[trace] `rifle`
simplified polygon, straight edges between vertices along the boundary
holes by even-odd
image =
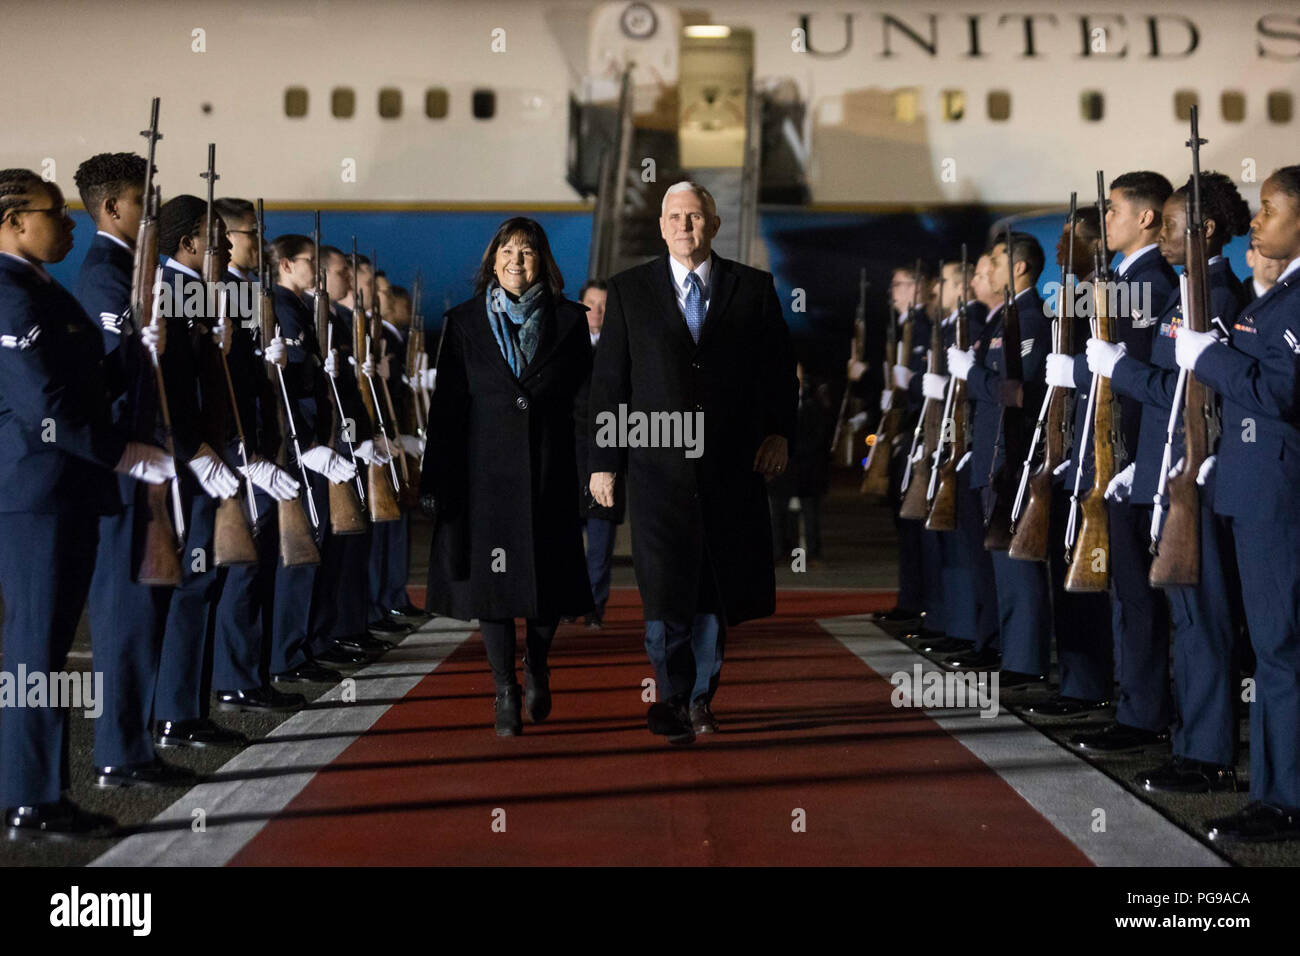
[[[931,469],[931,482],[935,487],[929,493],[931,500],[930,509],[925,528],[932,531],[952,531],[956,529],[957,491],[957,467],[968,446],[968,406],[966,384],[964,380],[952,378],[949,383],[943,415],[943,426]],[[963,242],[961,258],[962,287],[959,293],[954,331],[954,346],[963,351],[969,347],[969,320],[967,305],[969,296],[967,246]]]
[[[841,457],[846,465],[852,465],[856,451],[853,427],[844,432],[851,399],[851,382],[846,381],[840,407],[832,437],[830,449],[833,461]],[[867,270],[865,266],[860,269],[859,284],[859,297],[856,309],[853,334],[850,347],[850,356],[863,361],[866,342],[866,329],[867,289],[870,283],[867,278]],[[846,440],[841,454],[837,453],[842,437]]]
[[[394,451],[387,432],[383,431],[385,446],[390,456],[390,468],[395,457],[398,466],[394,473],[399,469],[398,492],[399,502],[409,508],[418,507],[419,491],[411,481],[406,452],[400,446]],[[383,334],[381,302],[377,294],[372,319],[371,338],[378,343],[379,353],[379,361],[385,361],[387,350],[387,341]],[[378,389],[384,400],[388,413],[387,423],[392,425],[394,439],[399,433],[398,421],[387,378],[378,375]],[[372,252],[372,266],[377,273],[377,252]],[[380,414],[380,427],[385,428],[385,422]],[[371,384],[374,388],[374,379]]]
[[[354,486],[346,482],[328,482],[329,510],[332,534],[341,535],[365,533],[367,525],[363,508],[364,488],[358,467]],[[312,292],[314,311],[314,324],[318,342],[327,355],[332,347],[331,307],[324,276],[324,259],[320,252],[321,246],[320,211],[316,210],[312,238],[316,251],[317,261]],[[329,444],[332,449],[337,443],[341,423],[347,420],[334,377],[327,375],[334,403],[331,407],[331,425]],[[357,464],[352,440],[345,427],[343,434],[354,468]]]
[[[426,430],[427,410],[424,405],[422,382],[422,374],[426,357],[424,353],[424,335],[423,322],[420,312],[422,289],[422,277],[418,269],[412,290],[412,302],[411,319],[408,335],[406,359],[406,375],[410,388],[408,416],[414,430],[413,434],[424,439]]]
[[[1196,479],[1218,428],[1212,392],[1189,371],[1180,369],[1169,419],[1151,528],[1151,550],[1154,556],[1148,579],[1152,587],[1200,584],[1200,496]],[[1192,189],[1185,236],[1186,262],[1180,281],[1184,327],[1197,332],[1209,331],[1210,304],[1207,253],[1200,197],[1199,146],[1208,141],[1199,138],[1197,107],[1191,107],[1191,137],[1185,144],[1191,149],[1193,166]],[[1183,471],[1171,478],[1168,474],[1181,411],[1184,429]],[[1168,492],[1168,517],[1160,528]]]
[[[906,399],[906,393],[893,387],[890,379],[884,385],[893,395],[889,409],[883,413],[875,434],[869,443],[871,447],[859,493],[884,497],[888,495],[889,479],[889,466],[892,449],[903,421],[902,405]],[[921,260],[917,259],[913,275],[914,285],[912,304],[902,323],[902,336],[900,344],[895,321],[891,317],[886,336],[885,368],[892,377],[892,366],[898,363],[900,354],[905,362],[911,359],[914,314],[919,302]]]
[[[923,520],[928,516],[930,499],[934,491],[932,479],[932,459],[939,446],[945,411],[946,401],[926,398],[915,430],[901,488],[903,499],[900,508],[900,519]],[[932,322],[926,369],[928,373],[939,374],[943,360],[943,344],[942,315],[936,315]],[[942,304],[942,260],[939,264],[939,286],[938,301]]]
[[[1047,561],[1051,503],[1051,485],[1055,470],[1064,459],[1068,426],[1069,389],[1051,386],[1040,409],[1028,456],[1025,460],[1012,516],[1015,531],[1008,553],[1013,559]],[[1063,264],[1056,319],[1053,330],[1053,350],[1058,353],[1074,355],[1073,314],[1075,276],[1074,267],[1075,220],[1078,194],[1072,191],[1068,217],[1068,241],[1067,262]],[[1033,453],[1039,444],[1040,436],[1044,439],[1043,459],[1037,470],[1030,474]]]
[[[319,526],[319,518],[312,494],[309,474],[302,462],[281,366],[265,363],[269,382],[283,397],[283,405],[276,401],[276,415],[280,440],[275,462],[278,467],[287,471],[287,443],[292,440],[310,516],[310,526],[300,498],[277,502],[277,512],[280,556],[285,567],[320,564],[320,554],[315,542],[312,529]],[[271,276],[264,255],[264,216],[263,199],[257,199],[258,294],[257,299],[258,327],[263,353],[277,332]]]
[[[986,525],[985,550],[1008,550],[1013,536],[1011,517],[1016,485],[1013,462],[1022,461],[1026,454],[1026,433],[1023,404],[1023,364],[1018,309],[1015,302],[1014,283],[1014,249],[1009,224],[1005,240],[1008,269],[1008,284],[1004,291],[1002,327],[1003,378],[999,400],[999,415],[998,432],[1004,448],[1003,462],[989,479],[993,499]]]
[[[214,565],[221,566],[257,563],[258,556],[249,522],[235,496],[219,500],[214,527]],[[219,322],[231,322],[226,313],[228,306],[221,284],[222,280],[218,270],[217,239],[218,235],[217,216],[213,208],[215,180],[219,178],[215,171],[215,144],[209,144],[207,171],[199,175],[207,181],[206,245],[203,263],[203,277],[207,302],[211,303],[215,297],[218,303]],[[247,474],[248,457],[245,436],[225,353],[207,334],[201,334],[199,351],[209,365],[217,361],[226,386],[225,400],[235,422],[240,454],[245,470],[245,483],[249,514],[254,523],[257,519],[254,486]],[[221,409],[220,391],[215,389],[210,397],[216,409]],[[224,440],[224,433],[217,438]]]
[[[1109,579],[1109,538],[1108,513],[1104,499],[1105,492],[1115,472],[1115,453],[1117,441],[1117,425],[1113,397],[1109,378],[1093,374],[1083,436],[1075,443],[1080,458],[1067,528],[1067,561],[1069,565],[1064,588],[1071,592],[1098,592],[1107,590]],[[1094,336],[1109,343],[1114,337],[1114,318],[1109,314],[1110,276],[1105,227],[1105,190],[1103,173],[1098,171],[1097,178],[1101,239],[1093,279],[1094,300],[1096,313]],[[1076,514],[1084,445],[1091,427],[1094,453],[1094,477],[1092,485],[1081,504],[1082,521],[1076,533]]]
[[[184,511],[179,491],[179,481],[178,476],[161,485],[136,482],[137,513],[143,517],[143,541],[136,568],[136,579],[139,583],[154,586],[180,586],[182,575],[179,553],[184,541]],[[130,308],[134,324],[143,325],[145,315],[156,327],[161,320],[156,311],[155,285],[158,268],[157,242],[157,214],[160,203],[153,184],[155,145],[162,135],[157,132],[160,100],[156,97],[152,99],[150,127],[140,133],[149,141],[147,167],[143,196],[144,207],[134,252]],[[160,363],[156,355],[149,353],[164,430],[164,445],[178,473],[180,464],[175,454],[170,415]],[[168,514],[169,496],[173,514]],[[148,427],[152,439],[153,422]]]
[[[366,378],[366,387],[360,387],[362,399],[376,436],[382,433],[380,412],[377,395],[372,380],[361,371],[361,363],[370,353],[370,337],[367,333],[364,293],[358,283],[355,292],[353,327],[354,356],[357,361],[359,387],[361,376]],[[398,485],[397,477],[394,469],[390,482],[388,474],[384,466],[372,460],[368,467],[369,500],[371,522],[378,523],[401,519],[401,512],[395,495]],[[353,237],[352,268],[354,277],[359,276],[355,237]],[[383,440],[387,442],[386,433]]]

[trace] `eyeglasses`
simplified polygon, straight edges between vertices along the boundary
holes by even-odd
[[[66,203],[61,206],[57,207],[40,208],[32,209],[19,209],[12,211],[15,213],[36,213],[57,214],[65,218],[68,215],[70,206]]]

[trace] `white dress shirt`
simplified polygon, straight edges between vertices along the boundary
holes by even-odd
[[[131,246],[121,239],[102,230],[98,230],[96,235],[102,236],[117,244],[129,252],[134,253],[134,251]]]
[[[1116,271],[1119,276],[1123,277],[1134,262],[1148,251],[1159,247],[1157,243],[1151,243],[1124,257],[1119,264]]]

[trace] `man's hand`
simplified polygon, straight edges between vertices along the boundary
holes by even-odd
[[[151,484],[162,484],[175,476],[175,467],[172,458],[162,449],[148,444],[137,442],[126,442],[123,454],[113,470]]]
[[[255,458],[246,466],[240,466],[237,470],[276,501],[286,501],[296,497],[301,486],[297,479],[271,462],[264,459]]]
[[[614,496],[615,474],[611,472],[593,472],[589,481],[589,489],[593,498],[600,506],[608,508],[614,507]]]
[[[328,376],[334,379],[338,379],[338,353],[336,349],[329,349],[323,363],[323,369]]]
[[[267,363],[284,368],[287,364],[287,350],[283,338],[278,335],[272,338],[263,351],[263,358]]]
[[[786,439],[782,436],[776,435],[769,435],[764,440],[757,451],[753,466],[754,470],[765,476],[772,476],[782,473],[786,468],[788,460],[788,447]]]
[[[855,358],[850,358],[848,362],[847,372],[848,378],[852,381],[857,381],[865,374],[869,367],[868,363],[859,360]]]
[[[1075,385],[1073,373],[1074,361],[1072,356],[1062,353],[1053,352],[1047,356],[1045,377],[1048,385],[1053,387],[1067,389],[1074,389]]]
[[[228,355],[230,351],[232,343],[232,324],[228,318],[221,318],[212,330],[212,335],[214,340],[220,349],[223,355]]]
[[[204,493],[213,498],[232,498],[239,490],[239,481],[234,472],[228,468],[211,447],[203,442],[194,456],[187,464],[201,486]]]
[[[143,326],[140,330],[141,342],[154,357],[160,357],[165,353],[166,339],[166,325],[163,321],[156,324],[151,323]]]
[[[953,377],[963,380],[967,379],[969,371],[974,366],[974,353],[972,349],[960,350],[955,347],[950,347],[947,351],[948,368]]]

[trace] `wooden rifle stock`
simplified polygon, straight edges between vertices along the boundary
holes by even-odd
[[[354,354],[358,363],[358,383],[364,405],[375,434],[375,445],[382,441],[371,382],[360,369],[360,364],[367,356],[367,331],[365,305],[362,290],[358,287],[355,293],[355,308],[353,324]],[[384,466],[372,460],[367,467],[370,516],[372,522],[377,523],[400,520],[401,512],[389,474]],[[358,273],[354,265],[353,276]]]
[[[941,430],[941,441],[944,447],[936,479],[936,488],[926,523],[927,531],[955,531],[957,526],[957,467],[968,446],[968,402],[966,380],[951,378],[949,384],[948,422]],[[958,295],[957,314],[954,327],[954,347],[964,352],[970,347],[967,305],[969,296],[967,248],[963,242],[961,265],[961,288]]]
[[[860,490],[862,494],[887,498],[889,491],[889,469],[893,448],[903,424],[903,406],[906,401],[906,392],[892,387],[892,381],[887,381],[886,386],[892,393],[891,406],[882,416],[873,439]],[[886,359],[886,374],[892,376],[892,366],[898,362],[900,355],[910,359],[913,337],[913,319],[910,312],[902,322],[901,343],[894,329],[894,320],[890,320],[890,333],[887,338]]]
[[[850,423],[861,403],[852,396],[852,382],[846,378],[845,386],[831,441],[830,452],[833,460],[852,467],[858,454],[857,431]],[[859,298],[856,309],[849,356],[865,362],[866,337],[867,291],[869,284],[866,267],[861,267],[859,278]]]
[[[1017,471],[1027,454],[1027,439],[1023,401],[1023,365],[1018,308],[1015,301],[1013,241],[1008,228],[1005,244],[1008,267],[1008,282],[1003,309],[1002,328],[1003,378],[1000,397],[999,426],[1004,451],[1002,463],[991,478],[992,508],[986,524],[985,550],[1008,551],[1012,540],[1012,514],[1017,487]]]
[[[941,437],[944,413],[944,403],[941,399],[926,398],[923,404],[920,423],[922,439],[919,458],[915,458],[909,463],[910,473],[907,486],[900,508],[900,517],[909,520],[925,520],[928,516],[930,503],[928,498],[931,475],[932,459]],[[932,321],[931,334],[927,359],[927,373],[938,374],[943,350],[942,316],[936,315]],[[942,299],[942,280],[940,280],[940,302]],[[942,262],[939,270],[942,277]]]
[[[396,459],[399,475],[397,491],[399,505],[409,508],[418,507],[419,492],[411,480],[405,451],[399,446],[394,446],[392,441],[399,433],[398,420],[386,377],[377,374],[377,390],[387,411],[387,420],[378,423],[381,430],[387,424],[392,430],[391,437],[385,429],[382,434],[386,451]],[[381,304],[377,296],[371,326],[371,346],[378,349],[378,366],[386,360],[387,342],[383,335]],[[377,255],[371,265],[377,269]]]

